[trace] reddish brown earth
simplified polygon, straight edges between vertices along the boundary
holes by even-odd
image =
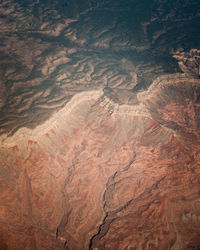
[[[2,137],[0,153],[0,249],[4,250],[41,249],[69,249],[73,250],[90,249],[98,250],[109,249],[174,249],[199,249],[200,239],[200,123],[200,81],[181,74],[161,77],[155,81],[148,90],[128,97],[133,103],[119,105],[113,101],[100,90],[76,94],[69,103],[47,121],[33,130],[22,128],[10,137]]]
[[[200,54],[199,46],[200,36],[200,0],[63,0],[0,0],[0,250],[157,250],[200,250],[200,80],[199,76]]]

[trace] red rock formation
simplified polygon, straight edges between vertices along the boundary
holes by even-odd
[[[200,60],[199,37],[199,0],[136,0],[106,0],[102,1],[90,0],[70,0],[66,1],[38,0],[33,1],[4,0],[0,2],[0,250],[86,250],[107,250],[125,249],[148,250],[152,249],[169,250],[200,249],[200,187],[199,183],[200,145],[200,95],[199,66]]]
[[[113,102],[100,91],[88,92],[77,95],[58,113],[45,123],[34,130],[20,129],[11,137],[3,138],[0,155],[0,248],[16,250],[27,249],[133,249],[198,249],[200,236],[200,172],[199,103],[199,81],[186,79],[182,75],[179,79],[165,78],[155,81],[148,91],[138,94],[136,105],[119,105]]]

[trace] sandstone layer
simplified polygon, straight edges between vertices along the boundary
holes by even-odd
[[[65,1],[51,0],[1,0],[0,5],[0,250],[132,250],[184,250],[200,248],[200,75],[200,52],[199,48],[200,34],[200,9],[199,0],[101,0],[69,0]]]
[[[199,166],[200,162],[199,103],[200,83],[198,79],[190,79],[183,74],[164,76],[156,80],[147,91],[140,92],[132,97],[138,101],[135,105],[114,103],[102,90],[86,92],[75,95],[69,103],[48,121],[33,130],[22,128],[12,136],[6,138],[2,136],[2,144],[0,154],[1,166],[0,170],[1,190],[0,214],[1,234],[0,241],[1,249],[103,249],[198,249],[200,234],[200,187],[199,183],[200,173]]]

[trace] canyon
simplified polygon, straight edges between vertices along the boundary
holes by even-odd
[[[58,1],[44,0],[31,1],[3,0],[0,5],[0,250],[157,250],[200,250],[200,82],[199,73],[200,55],[199,40],[200,14],[199,1],[179,0],[133,0],[105,0],[101,1],[89,0]]]
[[[54,114],[48,121],[34,129],[21,128],[13,135],[9,137],[2,137],[0,156],[1,164],[0,174],[1,180],[1,249],[8,249],[185,249],[198,249],[200,216],[199,179],[200,175],[199,164],[200,137],[199,132],[199,79],[189,79],[185,74],[167,76],[155,80],[149,89],[134,96],[137,101],[135,105],[119,104],[109,99],[102,90],[84,92],[74,96],[64,108]]]

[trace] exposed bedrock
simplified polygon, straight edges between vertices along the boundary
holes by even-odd
[[[133,95],[124,93],[120,97],[129,100],[117,103],[112,97],[112,91],[104,90],[85,92],[75,95],[65,107],[55,114],[47,121],[33,130],[21,128],[14,135],[9,137],[3,136],[0,152],[0,221],[1,227],[0,246],[4,249],[103,249],[198,249],[200,233],[200,200],[199,196],[200,160],[199,156],[200,146],[199,121],[199,80],[186,78],[183,74],[179,75],[164,76],[154,82],[148,90]],[[192,144],[193,150],[189,150]]]
[[[200,52],[199,48],[200,34],[200,9],[199,0],[69,0],[63,1],[53,0],[0,0],[0,250],[181,250],[200,250],[200,72]]]

